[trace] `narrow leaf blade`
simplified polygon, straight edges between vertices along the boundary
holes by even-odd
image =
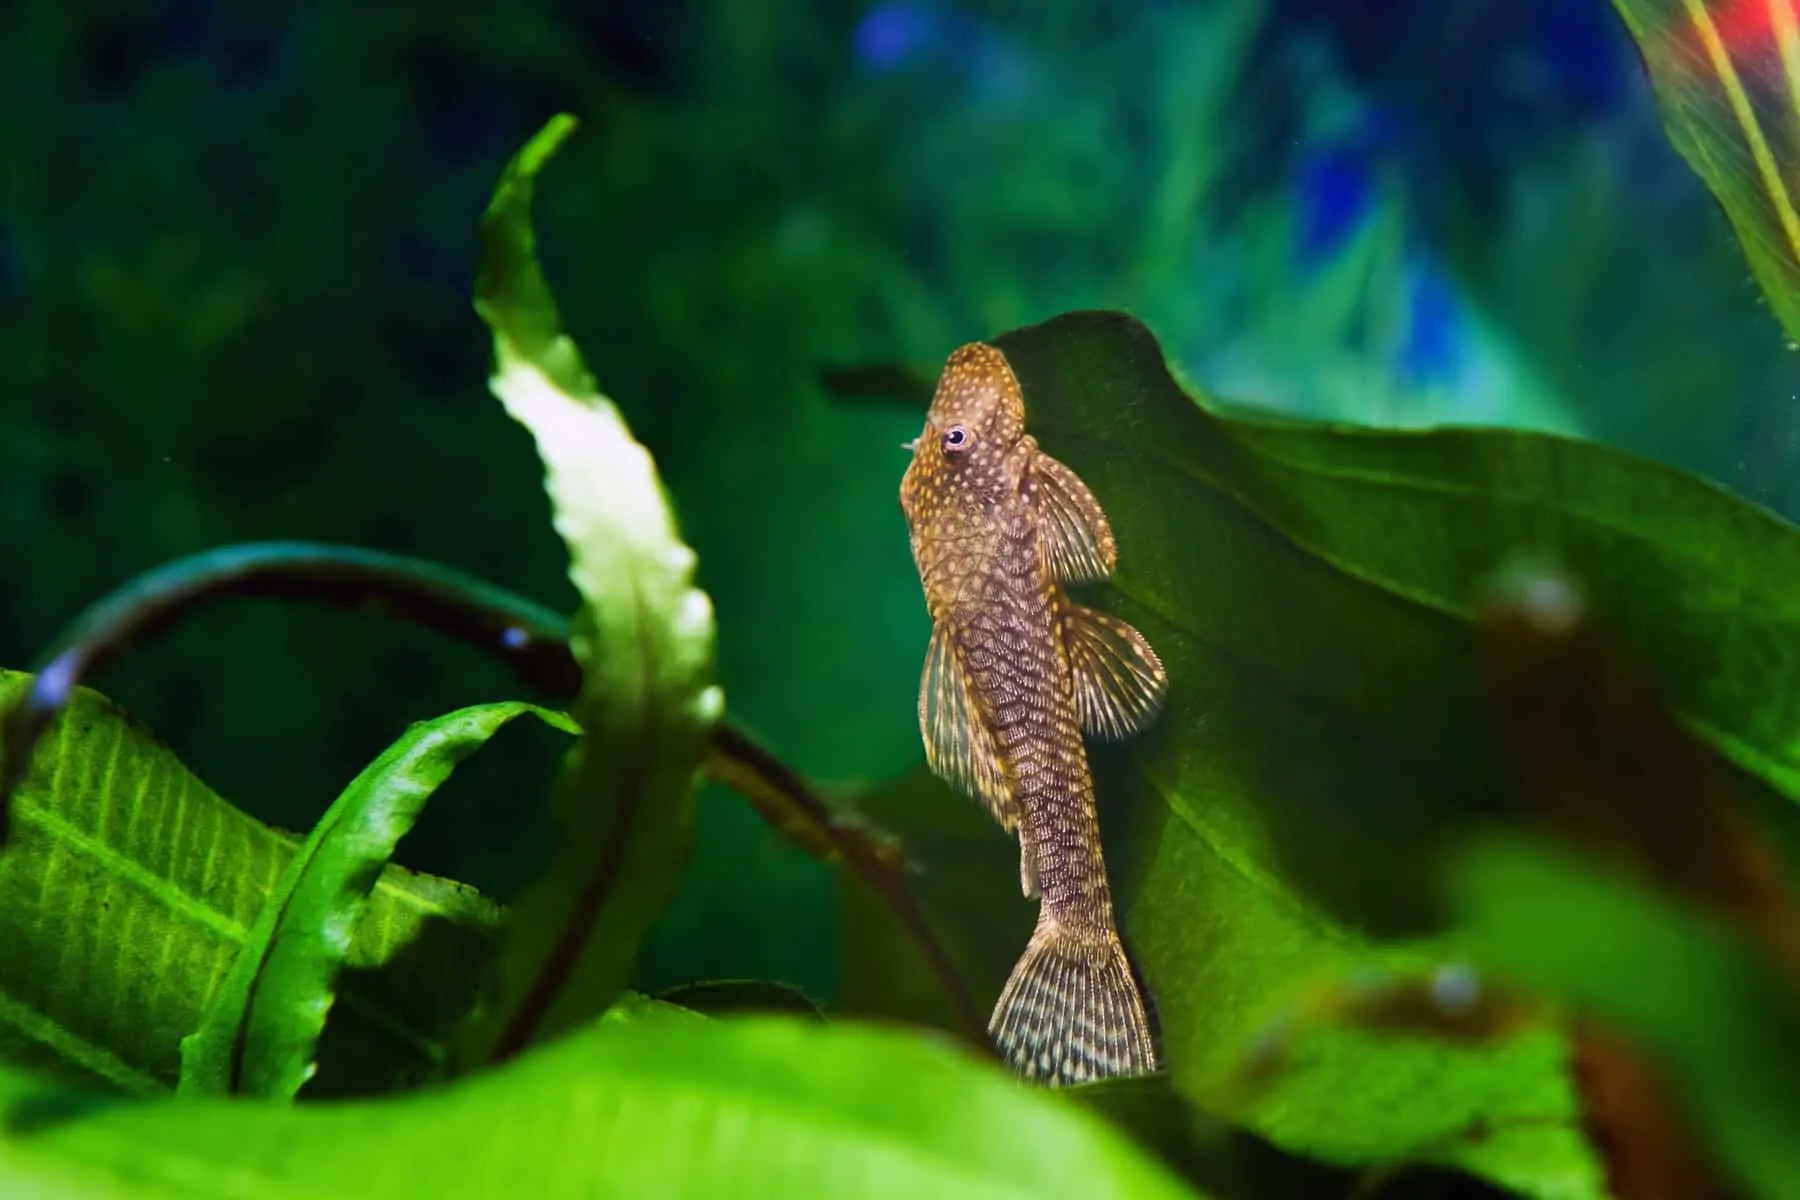
[[[556,528],[569,547],[570,576],[582,598],[571,643],[585,676],[574,714],[585,733],[572,753],[554,804],[561,835],[548,877],[522,895],[508,916],[506,940],[490,1000],[468,1030],[462,1050],[467,1061],[498,1060],[604,1011],[619,993],[646,930],[674,889],[689,841],[693,790],[709,737],[724,703],[712,677],[713,623],[710,601],[693,584],[694,553],[681,539],[649,452],[633,438],[617,409],[597,391],[574,343],[562,332],[556,305],[537,262],[530,210],[535,175],[575,124],[567,116],[555,118],[507,167],[483,221],[483,257],[475,305],[493,333],[496,365],[491,387],[510,415],[531,432],[544,465]]]
[[[564,716],[520,701],[470,707],[414,726],[358,776],[334,802],[287,865],[196,1032],[182,1040],[183,1067],[178,1091],[186,1095],[242,1093],[281,1099],[291,1099],[316,1071],[316,1049],[335,997],[334,984],[378,878],[400,840],[414,825],[429,799],[460,762],[516,717],[530,714],[569,732],[578,731]]]
[[[1791,184],[1800,168],[1800,21],[1795,0],[1612,0],[1643,56],[1670,140],[1722,205],[1757,279],[1791,340],[1800,338],[1800,209]]]

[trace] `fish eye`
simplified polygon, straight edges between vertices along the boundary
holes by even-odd
[[[954,425],[943,435],[942,444],[946,452],[953,453],[959,453],[966,449],[971,441],[970,435],[963,425]]]

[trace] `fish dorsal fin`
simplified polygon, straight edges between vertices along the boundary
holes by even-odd
[[[1123,738],[1147,726],[1159,710],[1167,685],[1166,669],[1143,635],[1128,623],[1099,610],[1072,603],[1065,618],[1066,640],[1072,670],[1077,721],[1086,733],[1108,740]]]
[[[932,771],[953,786],[979,800],[1007,831],[1016,829],[1019,818],[1018,805],[1004,771],[998,746],[989,724],[982,718],[954,636],[941,621],[934,627],[921,680],[919,715],[927,761]]]
[[[1101,579],[1110,574],[1116,562],[1116,542],[1107,517],[1091,490],[1071,469],[1041,451],[1036,454],[1027,483],[1031,499],[1035,502],[1044,550],[1054,576],[1063,583],[1077,583]]]

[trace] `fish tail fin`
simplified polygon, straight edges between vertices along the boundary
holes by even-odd
[[[1041,920],[1004,988],[989,1023],[989,1034],[1002,1057],[1023,1077],[1054,1086],[1110,1077],[1145,1074],[1157,1070],[1158,1058],[1145,999],[1121,943],[1115,935],[1078,929],[1045,916]]]

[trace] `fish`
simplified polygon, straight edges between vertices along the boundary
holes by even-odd
[[[1160,711],[1168,686],[1167,670],[1145,637],[1128,622],[1070,599],[1066,586],[1103,579],[1116,568],[1117,544],[1110,522],[1092,491],[1070,468],[1043,451],[1027,429],[1023,389],[1002,350],[977,341],[953,350],[945,365],[901,483],[900,501],[932,624],[917,706],[928,767],[951,786],[979,801],[1019,843],[1022,892],[1039,900],[1037,925],[998,998],[987,1028],[992,1045],[1019,1076],[1051,1086],[1155,1072],[1161,1065],[1146,998],[1117,930],[1085,738],[1119,740],[1147,727]]]

